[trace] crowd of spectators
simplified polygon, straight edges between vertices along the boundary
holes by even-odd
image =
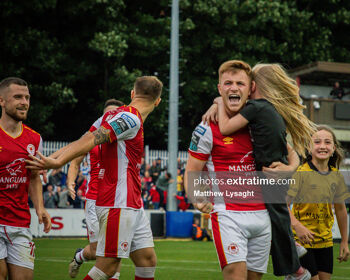
[[[166,210],[167,198],[169,186],[173,181],[174,183],[174,178],[172,174],[168,172],[166,167],[162,167],[160,158],[152,161],[152,165],[145,163],[144,158],[142,158],[142,163],[140,173],[141,173],[142,195],[143,203],[145,209],[162,209]],[[177,175],[177,189],[176,194],[172,194],[177,198],[177,205],[178,211],[185,211],[190,208],[193,209],[193,207],[188,201],[184,189],[183,179],[184,173],[184,164],[179,157],[178,162]]]
[[[67,174],[63,172],[61,168],[53,170],[47,171],[42,171],[41,177],[43,188],[43,196],[44,204],[45,208],[84,208],[85,194],[87,184],[87,180],[88,172],[83,175],[84,168],[88,164],[83,162],[81,169],[75,181],[75,185],[76,197],[74,201],[69,195],[68,190],[66,183]],[[32,207],[32,203],[29,199],[29,206]]]

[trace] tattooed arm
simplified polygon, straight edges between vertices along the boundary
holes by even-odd
[[[26,161],[28,169],[38,170],[39,169],[56,169],[64,165],[69,162],[75,158],[85,154],[89,152],[94,146],[111,141],[109,135],[111,131],[101,126],[100,128],[93,132],[94,133],[88,132],[78,140],[70,144],[64,152],[55,159],[43,156],[41,153],[37,153],[40,155],[40,159],[32,156],[28,156],[32,159]]]

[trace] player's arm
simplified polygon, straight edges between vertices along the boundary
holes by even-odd
[[[235,115],[235,116],[230,118],[226,111],[225,106],[222,100],[222,98],[217,98],[215,102],[217,102],[218,106],[218,121],[221,134],[225,135],[229,135],[233,133],[246,126],[249,122],[249,121],[240,114]]]
[[[300,164],[300,160],[298,155],[289,143],[287,143],[287,147],[288,153],[287,157],[288,161],[289,164],[287,165],[281,162],[274,162],[268,167],[263,167],[263,171],[269,173],[280,172],[279,177],[288,177],[289,173],[291,173],[295,172]],[[282,172],[286,173],[284,174],[280,173]]]
[[[347,261],[350,255],[349,251],[348,240],[348,230],[347,213],[345,203],[334,203],[334,207],[337,220],[341,236],[340,251],[339,256],[337,259],[340,261],[338,262]]]
[[[50,231],[51,227],[51,220],[50,216],[44,207],[42,189],[42,184],[40,178],[39,172],[33,170],[31,173],[29,185],[29,195],[33,203],[40,224],[44,223],[44,232],[47,233]]]
[[[189,156],[186,167],[184,177],[184,187],[187,194],[189,197],[189,187],[193,186],[193,182],[190,182],[189,174],[192,172],[197,172],[202,171],[206,163],[206,161],[200,160],[190,155]],[[210,213],[212,211],[213,207],[211,203],[209,202],[203,202],[201,203],[193,203],[194,207],[201,211],[202,212],[206,213]]]
[[[94,146],[108,142],[110,142],[110,130],[102,126],[94,132],[88,132],[84,135],[78,140],[70,144],[70,147],[66,148],[66,150],[55,159],[48,157],[43,156],[42,154],[38,152],[40,159],[33,156],[29,156],[32,160],[26,160],[27,168],[36,170],[41,169],[56,169],[64,165],[75,158],[85,154],[89,152]]]
[[[66,184],[68,188],[69,194],[74,201],[76,196],[75,189],[75,180],[78,174],[80,169],[80,165],[86,155],[86,154],[83,155],[78,157],[72,160],[71,162],[68,170]]]

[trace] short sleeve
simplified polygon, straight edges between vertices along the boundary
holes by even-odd
[[[337,172],[337,177],[338,181],[337,184],[332,184],[331,189],[334,189],[335,187],[335,193],[333,202],[336,203],[343,203],[346,199],[350,197],[350,195],[348,187],[346,186],[344,178],[340,171],[334,171],[332,172]]]
[[[295,198],[298,194],[302,185],[302,175],[304,171],[298,170],[294,173],[292,177],[291,183],[287,192],[288,196]]]
[[[100,118],[96,120],[90,128],[89,131],[92,132],[98,129],[98,127],[99,129],[102,123],[103,116],[100,117]]]
[[[40,138],[37,152],[36,153],[39,151],[39,152],[43,154],[43,141],[41,135]]]
[[[253,101],[255,100],[251,100],[247,102],[245,106],[241,109],[239,113],[246,119],[250,122],[252,122],[256,117],[258,112],[258,108],[256,102]]]
[[[134,114],[129,112],[120,112],[112,118],[107,121],[103,121],[101,125],[102,126],[111,131],[110,136],[111,142],[117,141],[129,140],[134,138],[137,134],[141,126],[141,122],[139,118]]]
[[[189,149],[189,153],[194,157],[200,160],[207,161],[211,153],[212,148],[213,144],[213,140],[212,131],[210,127],[202,122],[202,123],[197,126],[193,132]]]

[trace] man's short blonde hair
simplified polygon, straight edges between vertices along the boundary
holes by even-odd
[[[134,85],[135,96],[146,98],[152,101],[156,100],[161,96],[163,84],[157,77],[153,76],[143,76],[137,78]]]
[[[235,73],[238,71],[242,70],[246,73],[250,80],[251,82],[252,78],[252,70],[249,64],[239,60],[230,60],[221,64],[218,71],[219,78],[219,82],[220,82],[222,75],[227,72]]]

